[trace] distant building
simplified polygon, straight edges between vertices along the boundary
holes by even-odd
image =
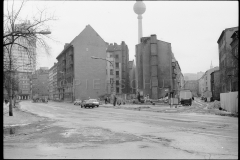
[[[200,72],[202,71],[198,72],[197,73],[197,80],[201,78],[204,73],[205,72]]]
[[[232,50],[232,56],[231,54],[232,58],[232,62],[231,79],[230,81],[232,86],[231,87],[231,91],[238,91],[238,76],[239,72],[238,61],[239,55],[238,57],[238,52],[239,44],[238,46],[239,41],[238,36],[238,31],[236,31],[232,34],[231,39],[232,37],[232,42],[230,43]]]
[[[199,91],[198,84],[198,80],[188,80],[190,81],[185,81],[185,85],[184,89],[192,90],[191,91],[194,97],[197,97],[198,95],[198,89]]]
[[[231,52],[232,52],[231,44],[232,40],[232,36],[237,30],[238,32],[238,27],[234,27],[232,28],[228,28],[222,31],[222,32],[217,42],[218,43],[219,55],[219,63],[220,75],[221,93],[224,93],[230,91],[231,83],[233,79],[235,85],[237,84],[235,79],[232,78],[233,72],[235,72],[235,68],[234,66],[236,61],[234,60]],[[234,47],[233,43],[232,46]],[[237,52],[238,54],[238,51]]]
[[[210,75],[211,75],[211,89],[213,100],[217,100],[220,101],[220,70],[215,70],[217,71],[213,71]]]
[[[18,76],[17,81],[19,82],[18,99],[23,100],[27,100],[31,98],[31,81],[32,73],[26,72],[17,72],[17,78]]]
[[[49,96],[49,89],[48,85],[49,73],[48,68],[44,67],[41,68],[37,70],[36,71],[32,76],[32,96],[36,95],[43,96]]]
[[[143,95],[149,95],[149,97],[153,99],[157,99],[163,97],[171,91],[174,91],[174,87],[175,83],[178,83],[177,77],[178,73],[177,64],[171,49],[171,44],[157,39],[157,35],[152,35],[149,37],[145,37],[141,38],[141,43],[136,46],[136,82],[137,80],[136,86],[138,91],[143,91]]]
[[[107,44],[90,25],[87,25],[85,29],[68,44],[67,43],[62,52],[57,56],[58,64],[58,71],[57,75],[58,79],[58,85],[59,99],[66,101],[72,101],[77,99],[98,98],[106,94],[106,78],[107,80],[106,71],[106,66],[108,62],[100,59],[92,59],[91,56],[98,57],[104,59],[107,57],[106,51],[107,49]]]
[[[207,70],[203,76],[199,79],[199,84],[198,82],[199,86],[199,91],[201,96],[203,96],[206,91],[212,92],[210,91],[212,91],[211,86],[211,73],[215,71],[219,70],[219,67],[212,67],[214,68],[209,67],[212,69]]]
[[[122,41],[121,45],[117,45],[116,43],[112,44],[109,45],[107,49],[107,59],[113,62],[114,63],[112,67],[111,64],[107,64],[107,80],[111,85],[113,81],[114,83],[112,86],[111,92],[117,92],[115,93],[120,95],[124,94],[128,94],[130,89],[129,88],[129,80],[128,63],[129,59],[128,48],[124,41],[123,43]],[[109,89],[108,92],[109,94]]]
[[[129,89],[129,94],[136,94],[136,82],[135,73],[136,67],[134,63],[134,60],[130,61],[129,62],[129,66],[128,64],[129,68],[129,85],[130,91]]]
[[[48,83],[49,91],[49,99],[54,100],[55,100],[56,96],[57,86],[57,63],[54,63],[54,67],[53,65],[49,70],[49,85]]]

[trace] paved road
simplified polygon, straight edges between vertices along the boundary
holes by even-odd
[[[30,127],[24,129],[24,131],[28,130],[28,133],[15,135],[4,139],[4,158],[87,158],[157,158],[155,159],[164,158],[212,158],[216,159],[221,158],[229,159],[234,158],[238,158],[238,118],[190,113],[167,113],[120,109],[101,106],[93,109],[84,109],[69,103],[48,102],[48,104],[38,103],[32,103],[28,101],[21,103],[22,109],[40,116],[46,117],[48,121],[40,122]],[[193,108],[200,108],[205,107],[195,102]]]

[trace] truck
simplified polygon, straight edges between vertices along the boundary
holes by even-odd
[[[192,97],[192,92],[189,90],[180,90],[179,93],[179,100],[182,105],[187,105],[191,106],[192,105],[193,95]]]

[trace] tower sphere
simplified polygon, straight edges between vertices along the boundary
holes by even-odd
[[[135,13],[139,15],[143,14],[146,10],[146,8],[145,4],[141,1],[137,1],[134,5],[134,7],[133,8]]]

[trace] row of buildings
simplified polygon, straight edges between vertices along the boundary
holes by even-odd
[[[185,89],[191,89],[193,93],[198,96],[208,97],[212,97],[214,101],[215,100],[220,100],[220,93],[222,93],[238,91],[238,71],[239,73],[238,66],[238,27],[234,27],[232,28],[228,28],[222,31],[222,32],[217,42],[218,43],[219,57],[219,67],[213,67],[211,63],[210,69],[205,72],[198,80],[194,80],[186,81]]]
[[[171,50],[171,43],[158,40],[156,35],[152,35],[149,37],[142,37],[140,43],[136,45],[136,60],[129,61],[129,52],[127,44],[123,41],[119,44],[115,43],[106,43],[91,26],[87,25],[85,29],[69,43],[66,43],[61,53],[56,57],[57,61],[50,69],[42,67],[36,71],[36,65],[31,67],[31,71],[25,70],[21,71],[19,70],[20,81],[19,85],[21,86],[18,95],[18,99],[31,99],[33,95],[48,96],[51,100],[73,101],[76,99],[97,98],[101,98],[115,94],[124,98],[132,98],[136,97],[136,93],[141,93],[148,96],[153,99],[163,98],[167,93],[171,92],[175,95],[177,94],[178,90],[184,87],[184,78],[179,64]]]
[[[91,26],[87,25],[85,29],[69,43],[66,43],[61,53],[56,57],[57,61],[49,71],[49,95],[50,99],[56,99],[66,101],[72,101],[76,99],[99,98],[115,94],[124,98],[134,98],[137,92],[141,92],[145,95],[149,95],[150,98],[157,99],[163,97],[171,91],[176,94],[179,89],[183,87],[184,79],[178,62],[175,58],[172,52],[170,43],[158,40],[156,35],[141,38],[141,43],[136,46],[136,62],[132,61],[129,61],[129,52],[128,47],[123,40],[119,45],[115,43],[106,43]]]

